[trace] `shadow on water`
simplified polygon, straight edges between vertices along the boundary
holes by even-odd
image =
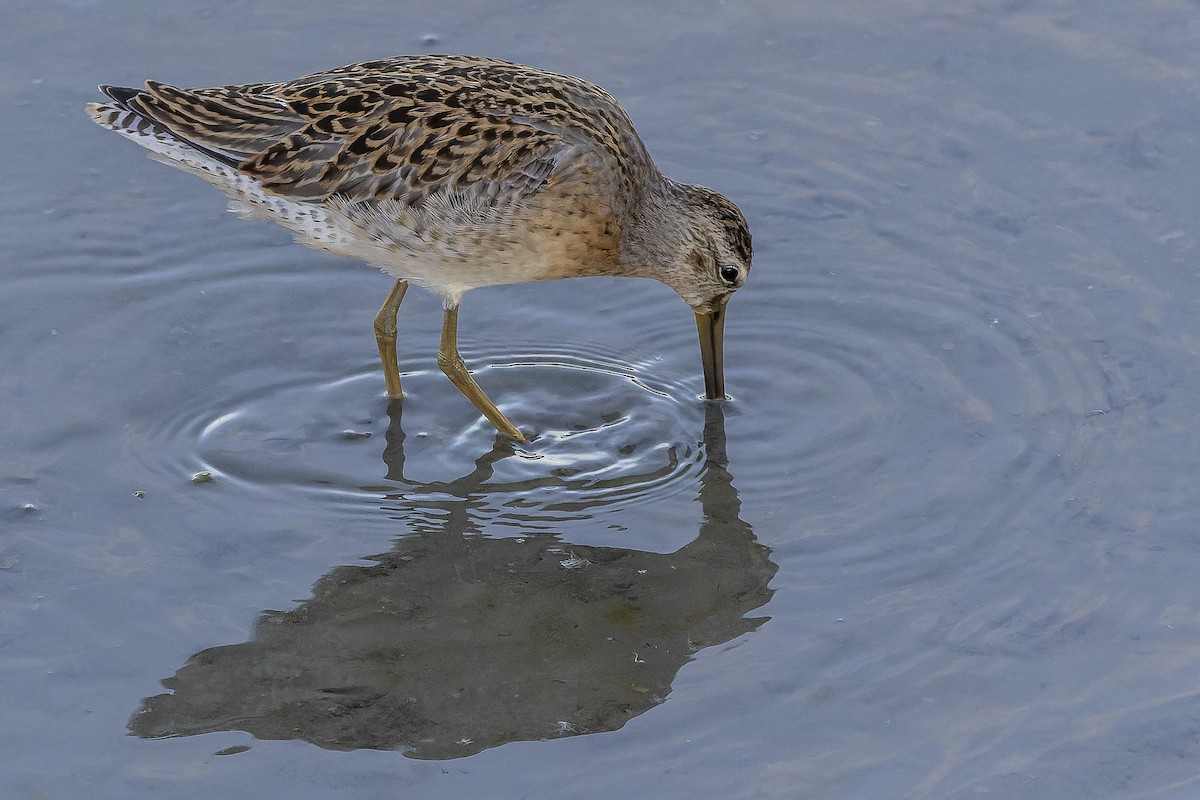
[[[128,724],[132,734],[146,739],[242,729],[261,739],[301,739],[328,749],[401,749],[414,758],[443,759],[469,755],[504,743],[612,731],[665,700],[677,671],[698,651],[758,628],[768,617],[745,617],[771,599],[768,584],[777,568],[740,514],[740,500],[727,467],[722,410],[710,403],[704,434],[706,458],[698,496],[703,512],[697,538],[673,553],[661,554],[621,548],[572,545],[545,533],[513,538],[481,536],[472,516],[489,501],[486,483],[496,463],[514,454],[509,442],[500,438],[470,473],[448,483],[418,484],[404,478],[404,437],[398,407],[393,411],[385,455],[390,479],[406,486],[389,502],[439,510],[440,525],[422,524],[367,566],[340,566],[316,583],[313,597],[292,611],[263,613],[250,642],[201,650],[163,684],[170,692],[147,698]]]

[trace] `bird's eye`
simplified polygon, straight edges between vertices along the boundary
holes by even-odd
[[[731,266],[724,266],[720,268],[719,275],[724,282],[730,285],[735,284],[740,276],[740,271],[737,267]]]

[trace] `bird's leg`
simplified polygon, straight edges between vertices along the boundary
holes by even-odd
[[[458,302],[445,308],[441,341],[437,359],[439,367],[454,384],[496,428],[501,433],[510,437],[519,442],[527,441],[517,428],[511,424],[471,377],[457,349],[457,330]]]
[[[401,279],[397,279],[375,318],[374,328],[385,378],[388,397],[394,399],[400,399],[403,395],[398,367],[396,347],[397,319],[398,310],[408,288],[408,283]]]

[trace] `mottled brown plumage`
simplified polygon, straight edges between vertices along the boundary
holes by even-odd
[[[657,170],[627,115],[605,90],[580,79],[486,58],[464,56],[404,56],[352,65],[285,82],[186,90],[148,80],[144,89],[101,87],[113,102],[88,105],[92,119],[155,152],[158,159],[202,177],[227,193],[238,211],[271,219],[291,229],[302,243],[371,262],[398,278],[375,324],[390,395],[401,395],[394,353],[395,314],[409,280],[442,294],[447,309],[439,364],[501,432],[523,438],[473,382],[457,355],[454,329],[461,294],[478,286],[589,275],[651,277],[670,285],[698,312],[708,396],[723,397],[720,344],[724,302],[746,279],[752,250],[747,224],[734,204],[710,189],[671,182]]]

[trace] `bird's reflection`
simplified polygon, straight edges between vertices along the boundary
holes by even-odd
[[[436,496],[439,523],[399,539],[391,551],[368,558],[374,565],[337,567],[315,585],[313,598],[291,611],[264,613],[250,642],[203,650],[163,683],[171,692],[147,698],[130,722],[130,732],[143,738],[241,729],[263,739],[302,739],[329,749],[401,749],[414,758],[442,759],[468,755],[503,743],[614,730],[667,698],[675,674],[697,651],[755,629],[766,619],[745,617],[770,599],[768,583],[777,569],[740,515],[740,499],[727,469],[723,419],[719,405],[709,403],[704,434],[706,458],[698,495],[703,514],[696,539],[674,553],[660,554],[620,548],[572,545],[546,533],[507,539],[479,535],[472,510],[488,501],[484,487],[495,463],[514,453],[502,436],[469,475],[401,497]],[[404,477],[403,434],[396,405],[385,455],[391,479],[414,489]]]

